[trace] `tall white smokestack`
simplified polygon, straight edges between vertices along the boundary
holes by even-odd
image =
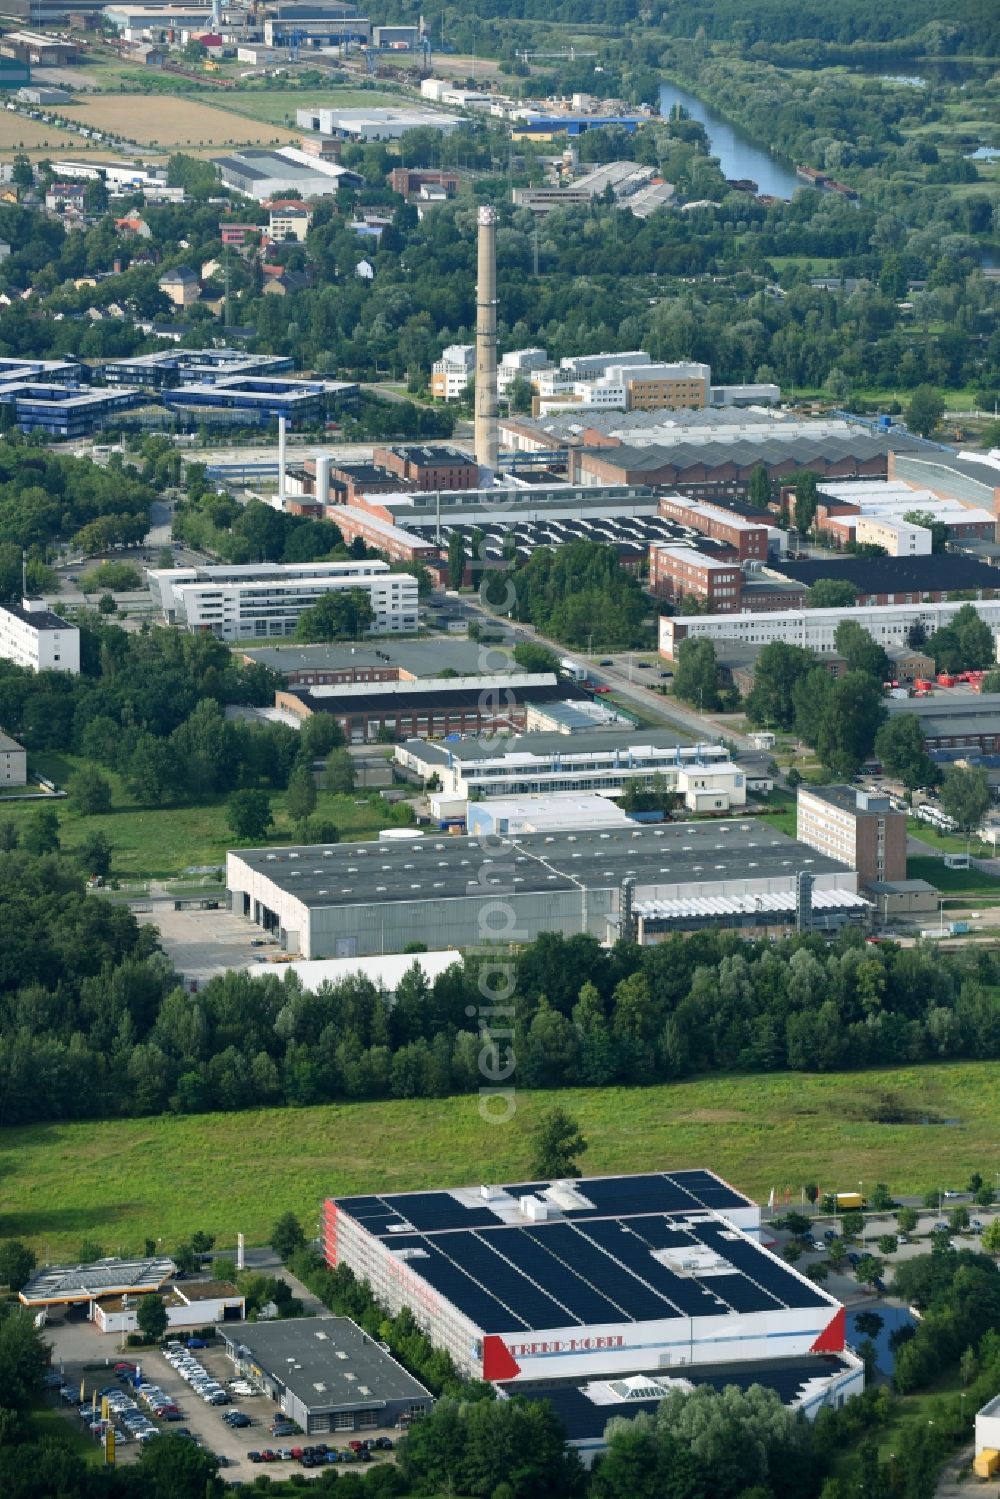
[[[280,510],[285,508],[287,463],[286,446],[286,419],[283,415],[278,417],[278,483],[277,506]]]
[[[484,487],[492,487],[498,459],[497,334],[496,260],[496,208],[485,204],[478,210],[478,256],[475,397],[475,456],[480,469],[480,484]]]
[[[317,501],[324,509],[330,502],[330,472],[332,459],[330,454],[319,454],[316,460],[315,475],[315,497]]]

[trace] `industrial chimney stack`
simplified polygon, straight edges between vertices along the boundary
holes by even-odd
[[[480,471],[480,485],[492,488],[498,459],[497,333],[496,260],[496,208],[485,204],[478,210],[478,262],[475,394],[475,455]]]

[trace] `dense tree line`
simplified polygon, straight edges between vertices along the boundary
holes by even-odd
[[[516,570],[513,579],[504,572],[494,584],[473,560],[475,581],[484,576],[483,594],[486,600],[508,608],[507,593],[512,592],[514,599],[511,618],[531,623],[569,645],[599,650],[625,648],[643,643],[646,606],[640,584],[623,566],[615,547],[578,540],[557,549],[539,548]],[[474,539],[472,549],[473,559],[480,554]]]
[[[228,721],[223,714],[226,704],[271,705],[280,677],[260,665],[240,663],[222,642],[161,627],[132,635],[94,615],[81,621],[81,675],[56,672],[33,673],[8,662],[0,662],[0,723],[30,750],[71,751],[120,772],[136,799],[152,806],[189,796],[195,799],[240,785],[286,786],[297,754],[312,743],[281,724],[251,725]],[[327,729],[310,730],[310,735],[338,733],[332,720]],[[316,753],[327,753],[335,740],[329,739]]]
[[[938,774],[927,754],[917,718],[904,714],[888,721],[882,691],[889,672],[889,657],[868,631],[847,616],[837,627],[834,646],[847,663],[846,675],[836,678],[811,650],[775,640],[762,648],[756,660],[752,687],[743,704],[751,723],[795,732],[836,776],[852,777],[876,749],[891,773],[899,773],[910,788],[936,781]],[[971,603],[960,606],[951,622],[927,637],[921,625],[910,646],[928,651],[940,671],[977,670],[990,665],[994,649],[991,631]],[[708,686],[720,678],[713,645],[705,640],[682,641],[675,680],[681,680],[681,695],[695,703],[703,693],[706,706],[714,705]],[[822,599],[827,607],[835,606],[832,592]],[[812,587],[818,591],[827,580],[821,580]]]
[[[7,1125],[49,1118],[218,1110],[374,1098],[442,1097],[479,1088],[482,1037],[467,1021],[476,1000],[480,959],[469,957],[430,984],[413,967],[397,988],[395,1002],[367,979],[352,978],[310,994],[293,975],[230,973],[211,980],[194,997],[177,987],[168,965],[125,913],[83,898],[81,876],[52,857],[38,859],[19,850],[5,860],[0,900],[5,935],[0,973],[0,1090]],[[847,1067],[1000,1056],[1000,960],[987,948],[944,958],[887,944],[874,949],[850,932],[829,947],[816,936],[776,944],[705,933],[643,949],[621,943],[608,953],[592,938],[545,935],[518,953],[514,1045],[519,1086],[530,1088],[646,1084],[717,1071],[833,1070]],[[38,948],[24,952],[24,932],[39,932]]]
[[[134,543],[145,537],[153,491],[139,476],[124,472],[119,464],[103,468],[86,459],[52,454],[18,440],[0,442],[0,546],[19,549],[42,548],[50,542],[67,541],[84,551],[100,551],[117,542]],[[20,587],[19,558],[17,570]]]

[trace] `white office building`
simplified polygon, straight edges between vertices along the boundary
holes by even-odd
[[[680,617],[661,616],[659,628],[659,650],[662,657],[673,660],[682,639],[701,638],[762,646],[778,639],[825,655],[834,652],[837,626],[847,617],[869,632],[877,643],[887,648],[907,644],[910,629],[919,622],[929,635],[950,622],[966,601],[950,602],[844,608],[803,609]],[[971,600],[971,605],[992,630],[1000,630],[1000,600]]]
[[[19,603],[0,604],[0,657],[32,671],[54,670],[80,674],[80,634],[78,629],[48,609],[41,599],[25,598]]]
[[[425,781],[437,776],[442,795],[474,802],[482,798],[549,795],[557,793],[594,793],[617,798],[631,783],[640,789],[652,788],[660,777],[665,790],[682,796],[690,810],[723,811],[746,804],[746,777],[742,767],[731,762],[727,748],[720,744],[681,745],[669,732],[630,729],[626,732],[602,729],[567,736],[559,733],[531,733],[507,739],[473,740],[439,744],[411,739],[396,747],[396,762]]]
[[[855,538],[858,543],[873,544],[883,547],[889,556],[899,557],[930,555],[932,551],[932,532],[925,527],[890,515],[863,514],[857,517],[855,528]]]
[[[366,633],[376,635],[407,632],[417,628],[418,599],[416,579],[411,574],[394,572],[381,560],[270,564],[149,570],[150,593],[168,621],[195,631],[211,632],[224,641],[292,637],[300,615],[328,593],[359,590],[369,597],[374,617]]]
[[[498,394],[501,399],[506,399],[511,385],[518,377],[532,383],[538,372],[552,368],[545,349],[536,347],[509,351],[502,356],[497,368],[497,380]]]
[[[442,352],[442,357],[432,365],[431,391],[434,398],[450,401],[460,400],[475,372],[475,346],[471,344],[455,344],[446,347]]]
[[[564,357],[560,362],[560,369],[565,372],[564,378],[568,380],[591,380],[600,378],[616,367],[629,366],[650,365],[652,362],[648,353],[641,350],[635,350],[616,353],[604,353]]]

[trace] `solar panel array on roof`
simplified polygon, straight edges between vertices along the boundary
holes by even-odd
[[[558,1276],[558,1299],[576,1321],[594,1324],[617,1321],[623,1316],[623,1309],[600,1290],[592,1285],[569,1264],[556,1256],[545,1237],[534,1237],[529,1233],[513,1235],[502,1229],[494,1235],[488,1230],[481,1235],[520,1271],[540,1284],[550,1283],[554,1274]]]
[[[681,1276],[653,1257],[648,1246],[627,1224],[606,1220],[581,1227],[578,1231],[593,1241],[606,1253],[621,1263],[634,1275],[685,1316],[717,1316],[719,1309],[718,1299],[698,1281]]]
[[[573,1266],[578,1274],[594,1287],[599,1287],[621,1310],[621,1319],[631,1321],[660,1320],[679,1314],[675,1308],[606,1254],[592,1241],[568,1224],[555,1223],[519,1231],[552,1250],[565,1264]]]
[[[496,1226],[497,1215],[487,1208],[467,1207],[448,1192],[427,1192],[388,1196],[383,1200],[388,1207],[419,1231],[432,1231],[455,1228],[468,1229],[483,1226]]]
[[[438,1241],[424,1238],[418,1235],[400,1235],[393,1238],[393,1249],[419,1250],[419,1256],[405,1259],[408,1268],[423,1279],[486,1334],[507,1332],[521,1328],[528,1330],[530,1324],[512,1308],[456,1265],[438,1246]]]
[[[457,533],[467,541],[477,532],[481,538],[480,549],[485,560],[510,561],[512,554],[527,558],[536,548],[561,546],[573,541],[586,540],[613,546],[623,555],[636,558],[645,557],[651,542],[683,543],[704,554],[721,557],[733,556],[731,549],[685,524],[657,515],[620,515],[525,518],[512,511],[494,520],[445,521],[440,525],[408,515],[399,516],[400,525],[427,543],[437,543],[446,548],[452,535]]]
[[[774,1296],[782,1304],[789,1307],[805,1307],[825,1304],[828,1298],[803,1278],[789,1274],[783,1265],[737,1236],[730,1236],[722,1224],[699,1225],[699,1238],[707,1245],[717,1249],[742,1275]]]
[[[742,1207],[746,1205],[747,1199],[728,1184],[710,1172],[703,1170],[693,1169],[670,1172],[670,1178],[700,1200],[707,1203],[709,1199],[706,1194],[711,1194],[716,1200],[716,1205],[725,1205],[731,1207]]]
[[[627,1214],[652,1211],[677,1212],[695,1209],[700,1205],[691,1194],[665,1175],[647,1175],[589,1180],[584,1190],[597,1209],[607,1214]]]
[[[582,1179],[569,1184],[531,1182],[490,1189],[490,1197],[480,1200],[468,1192],[432,1191],[341,1199],[338,1206],[395,1253],[403,1255],[408,1268],[422,1278],[486,1334],[688,1317],[707,1318],[830,1304],[831,1299],[715,1214],[748,1207],[748,1200],[708,1171],[692,1171]],[[520,1205],[528,1197],[545,1203],[546,1218],[532,1223]]]
[[[577,1320],[565,1305],[556,1299],[556,1294],[543,1291],[533,1280],[500,1254],[490,1241],[474,1233],[449,1234],[442,1242],[443,1251],[452,1262],[482,1285],[488,1286],[493,1294],[506,1305],[516,1308],[519,1315],[532,1328],[560,1326]]]

